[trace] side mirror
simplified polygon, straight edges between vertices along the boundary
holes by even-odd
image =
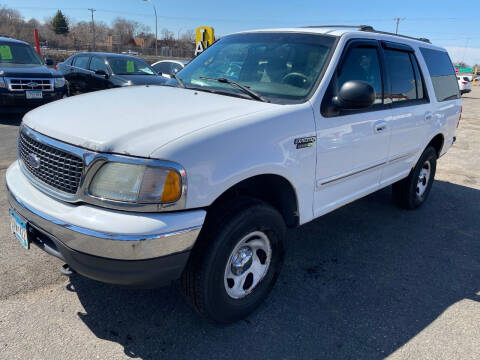
[[[54,65],[54,61],[50,58],[45,58],[45,64],[48,66],[52,66]]]
[[[110,77],[109,76],[107,72],[103,70],[96,70],[95,73],[96,75],[103,76],[106,78]]]
[[[363,81],[355,80],[345,82],[338,93],[333,99],[333,103],[337,108],[344,109],[360,109],[365,108],[370,106],[374,103],[376,95],[373,87],[369,84]]]

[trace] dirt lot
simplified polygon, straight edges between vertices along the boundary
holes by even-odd
[[[60,276],[61,263],[35,248],[30,251],[23,250],[10,234],[4,179],[6,167],[16,158],[16,137],[19,121],[12,117],[2,117],[0,124],[0,359],[118,359],[127,358],[160,359],[206,358],[253,359],[277,358],[282,359],[380,359],[388,356],[394,359],[480,359],[480,88],[476,87],[471,94],[463,97],[464,113],[454,148],[439,161],[437,177],[428,202],[419,210],[411,212],[400,210],[391,204],[389,188],[347,206],[289,233],[286,263],[279,281],[268,301],[247,320],[225,327],[216,326],[197,316],[180,296],[175,286],[158,290],[134,291],[107,285],[76,276],[70,279]]]

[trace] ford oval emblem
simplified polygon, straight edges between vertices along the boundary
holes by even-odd
[[[27,159],[26,159],[28,163],[33,169],[37,169],[40,168],[41,164],[40,159],[36,154],[30,153],[27,157]]]
[[[26,85],[31,88],[34,88],[38,86],[38,83],[36,82],[32,82],[34,81],[27,83]]]

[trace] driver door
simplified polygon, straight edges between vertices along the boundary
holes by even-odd
[[[321,111],[315,110],[317,138],[317,156],[316,179],[314,199],[314,216],[317,217],[376,190],[379,188],[381,169],[385,165],[388,154],[389,142],[389,131],[386,120],[391,110],[385,100],[385,79],[382,67],[382,54],[377,41],[373,40],[351,40],[345,47],[336,69],[322,100]],[[352,80],[359,80],[369,83],[375,90],[376,96],[375,103],[367,108],[355,110],[340,110],[334,106],[332,100],[344,83]]]
[[[91,71],[90,76],[90,91],[96,91],[101,90],[109,88],[109,82],[108,77],[110,72],[103,58],[97,56],[93,56],[90,62],[89,69]],[[108,76],[94,73],[99,70],[104,71]]]

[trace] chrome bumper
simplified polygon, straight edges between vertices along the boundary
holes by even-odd
[[[141,213],[123,212],[98,208],[90,205],[72,205],[54,199],[43,193],[33,186],[24,175],[16,162],[7,171],[6,178],[9,205],[14,211],[32,225],[43,232],[52,236],[70,249],[86,254],[110,259],[123,260],[147,260],[184,252],[192,249],[202,227],[206,212],[202,210],[183,211],[174,213]]]
[[[177,231],[153,235],[121,235],[102,233],[65,223],[30,207],[16,198],[7,187],[9,204],[14,211],[36,227],[53,236],[67,246],[84,253],[107,258],[123,260],[141,260],[155,258],[183,252],[191,249],[195,243],[202,226],[198,226],[182,229]]]

